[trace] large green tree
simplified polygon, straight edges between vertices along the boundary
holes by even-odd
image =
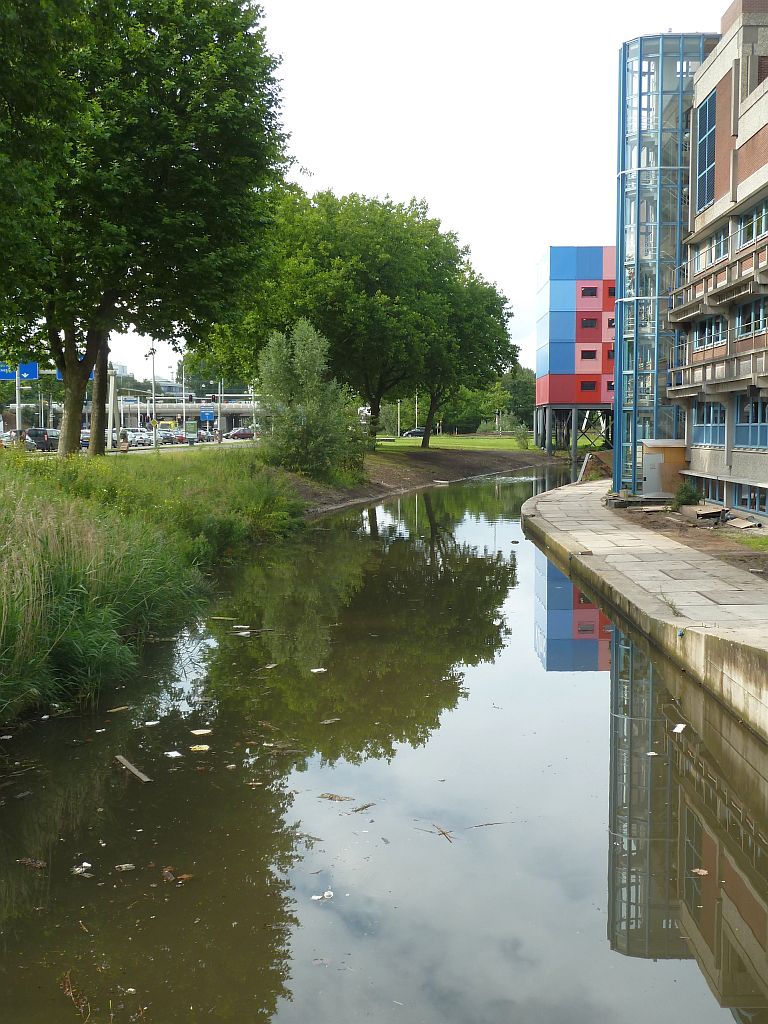
[[[418,380],[421,389],[427,392],[429,399],[421,447],[428,447],[437,413],[449,399],[456,397],[462,388],[479,389],[490,386],[498,373],[517,362],[517,347],[511,344],[507,327],[510,314],[506,297],[492,284],[484,280],[465,259],[461,268],[446,281],[443,292],[435,297],[431,330],[427,333],[424,356]]]
[[[60,453],[76,450],[87,377],[96,366],[96,404],[106,369],[109,333],[130,328],[159,340],[199,343],[214,322],[227,320],[228,304],[258,257],[258,242],[266,215],[268,189],[279,175],[283,150],[274,60],[266,49],[259,6],[242,0],[80,0],[85,16],[68,48],[56,57],[57,76],[75,85],[79,102],[58,156],[58,170],[46,210],[45,250],[33,265],[34,285],[22,311],[27,333],[36,331],[65,379],[65,403]]]

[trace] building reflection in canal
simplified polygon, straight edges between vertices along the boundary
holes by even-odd
[[[608,891],[608,939],[612,950],[630,957],[656,960],[695,959],[720,1007],[729,1009],[735,1020],[757,1024],[768,1023],[768,748],[701,689],[670,666],[653,663],[648,653],[608,621],[562,573],[537,552],[535,643],[538,656],[547,671],[595,671],[609,666],[611,680]],[[601,646],[608,636],[609,653]]]

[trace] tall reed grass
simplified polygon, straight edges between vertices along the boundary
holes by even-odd
[[[190,598],[205,591],[199,568],[211,568],[222,555],[250,542],[284,534],[299,521],[300,504],[288,494],[252,451],[179,452],[103,459],[31,457],[7,450],[0,451],[0,507],[3,511],[0,541],[0,722],[31,705],[93,696],[104,679],[124,676],[134,666],[141,641],[152,628],[166,630],[188,610]]]

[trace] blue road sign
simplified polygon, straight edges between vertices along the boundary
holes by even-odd
[[[200,417],[199,417],[202,422],[213,422],[215,419],[215,410],[212,408],[206,408],[202,407],[200,411]]]
[[[63,379],[61,371],[57,369],[56,372],[56,377],[57,381],[62,381]],[[94,371],[92,370],[89,376],[89,381],[94,381]]]
[[[39,379],[39,369],[37,361],[28,363],[23,363],[19,365],[20,375],[21,379],[26,381]],[[11,381],[16,379],[16,367],[6,363],[0,363],[0,381]]]

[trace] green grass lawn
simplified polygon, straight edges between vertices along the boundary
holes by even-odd
[[[768,551],[768,529],[764,529],[760,530],[756,529],[742,532],[734,530],[728,530],[723,532],[722,536],[727,536],[729,540],[732,540],[741,545],[756,551]]]
[[[466,450],[484,450],[514,451],[523,450],[517,440],[511,437],[490,434],[464,435],[433,435],[430,439],[430,448],[437,449]],[[379,451],[403,449],[415,449],[421,447],[421,438],[401,438],[386,441],[378,440],[377,447]],[[531,440],[530,448],[534,448]]]

